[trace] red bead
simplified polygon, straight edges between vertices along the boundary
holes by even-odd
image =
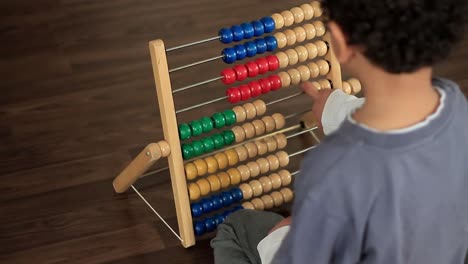
[[[249,86],[247,85],[241,85],[239,88],[241,95],[241,100],[243,101],[247,100],[251,98],[251,91]]]
[[[275,91],[281,88],[282,85],[280,77],[277,75],[272,75],[267,78],[269,79],[271,86],[271,90]]]
[[[250,88],[252,97],[256,97],[262,94],[262,88],[258,81],[253,81],[248,84]]]
[[[254,77],[258,75],[259,73],[259,66],[254,62],[249,62],[245,64],[245,65],[248,71],[248,76],[250,77]]]
[[[236,73],[236,77],[237,81],[241,81],[246,79],[248,74],[247,68],[243,65],[237,65],[233,67],[233,69]]]
[[[278,56],[270,55],[266,57],[267,60],[269,64],[269,71],[274,71],[278,69],[279,67],[279,59],[276,57]]]
[[[236,80],[236,73],[233,69],[229,68],[225,68],[221,73],[221,75],[223,78],[222,80],[225,85],[226,83],[226,85],[234,83]]]
[[[262,89],[262,93],[265,94],[269,92],[270,92],[272,86],[269,79],[267,78],[263,78],[259,80],[258,81]]]
[[[268,72],[269,68],[268,60],[264,58],[259,58],[254,62],[256,62],[259,68],[259,74],[263,74],[267,72]]]
[[[235,87],[233,87],[226,90],[226,96],[228,96],[228,101],[231,103],[236,103],[241,101],[241,94],[239,88]]]

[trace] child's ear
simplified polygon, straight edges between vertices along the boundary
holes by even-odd
[[[354,51],[351,46],[347,43],[346,37],[340,26],[333,21],[328,22],[328,28],[331,35],[334,52],[340,64],[345,64],[349,62],[353,56],[354,55]]]

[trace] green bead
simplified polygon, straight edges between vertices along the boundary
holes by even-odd
[[[193,156],[196,157],[201,155],[205,153],[205,151],[204,146],[202,142],[198,140],[194,141],[192,141],[193,152]]]
[[[193,136],[197,136],[201,135],[203,131],[201,122],[197,120],[195,120],[190,122],[191,131]]]
[[[214,150],[215,146],[215,144],[212,138],[211,137],[207,137],[203,139],[202,138],[202,142],[204,147],[205,153],[208,153]]]
[[[235,137],[234,133],[230,130],[226,130],[222,132],[224,133],[223,134],[224,140],[226,145],[230,145],[235,142]]]
[[[193,153],[194,151],[193,146],[189,143],[187,144],[183,144],[182,147],[182,154],[184,159],[187,160],[192,158],[193,157]]]
[[[223,114],[219,112],[215,113],[211,118],[212,118],[214,125],[215,128],[221,128],[225,126],[226,122],[225,118]]]
[[[213,130],[214,126],[213,125],[213,121],[208,117],[204,117],[199,120],[202,125],[202,129],[204,133],[207,133]]]
[[[182,124],[180,124],[178,128],[179,132],[179,136],[180,140],[185,140],[190,138],[191,136],[191,129],[189,125],[184,123]]]
[[[214,142],[214,147],[215,149],[219,149],[223,147],[224,147],[225,144],[223,135],[219,134],[214,134],[211,136]]]
[[[225,119],[226,126],[230,126],[236,123],[236,117],[235,113],[232,109],[228,109],[223,112]]]

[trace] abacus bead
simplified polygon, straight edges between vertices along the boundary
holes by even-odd
[[[231,43],[233,40],[233,32],[228,28],[222,28],[219,32],[218,34],[220,38],[220,41],[225,44]]]
[[[311,43],[308,43],[303,46],[307,49],[308,57],[309,60],[312,59],[316,58],[318,54],[318,50],[315,44]]]
[[[296,85],[300,83],[301,79],[300,72],[296,69],[292,68],[294,69],[290,69],[287,71],[291,78],[291,84]]]
[[[217,195],[213,195],[211,198],[211,200],[213,204],[213,210],[217,210],[223,207],[223,202],[221,196]]]
[[[238,202],[243,200],[243,193],[241,189],[239,188],[233,188],[231,191],[231,193],[233,197],[235,202]]]
[[[230,184],[230,180],[229,175],[225,172],[221,172],[216,175],[220,180],[221,184],[221,188],[225,188],[229,186]]]
[[[194,224],[194,231],[196,236],[200,236],[204,234],[206,231],[204,221],[195,221]]]
[[[264,30],[264,26],[262,22],[257,20],[252,22],[251,23],[254,28],[254,36],[259,36],[263,35],[265,31]]]
[[[194,152],[192,145],[190,144],[183,144],[182,147],[182,154],[184,159],[187,160],[193,157],[193,150]]]
[[[282,185],[282,180],[280,175],[276,173],[274,173],[269,176],[269,177],[272,183],[272,187],[273,189],[277,189],[281,187]]]
[[[247,62],[245,65],[247,69],[248,75],[248,77],[253,77],[257,76],[259,72],[259,68],[257,64],[255,62],[249,61],[251,62]]]
[[[259,198],[255,198],[250,201],[254,207],[255,209],[256,210],[263,211],[265,208],[263,201]]]
[[[267,45],[267,51],[273,51],[277,49],[278,48],[278,44],[276,38],[272,36],[267,36],[266,38],[265,36],[265,41]]]
[[[326,55],[328,51],[328,47],[326,43],[326,42],[320,40],[320,41],[315,42],[314,44],[316,45],[318,53],[318,56],[322,56]]]
[[[352,88],[353,94],[356,94],[360,92],[362,88],[361,84],[359,80],[354,78],[352,78],[348,80],[348,82],[351,86]]]
[[[208,180],[203,178],[196,181],[196,183],[198,186],[200,190],[200,194],[203,196],[208,194],[209,192],[210,194],[211,187],[208,181]]]
[[[310,79],[311,75],[310,71],[308,67],[303,65],[300,65],[297,69],[299,72],[301,77],[301,81],[304,82]]]
[[[241,176],[241,180],[244,181],[248,180],[250,177],[250,171],[248,167],[247,166],[243,164],[243,165],[238,166],[237,168]]]
[[[199,120],[200,122],[202,127],[202,131],[205,133],[206,133],[210,132],[213,128],[213,124],[212,120],[208,117],[203,117]]]
[[[319,90],[322,89],[319,82],[315,81],[311,82],[311,84]]]
[[[277,157],[274,155],[270,155],[265,159],[267,159],[269,163],[269,167],[271,171],[274,171],[278,169],[279,167],[279,161],[278,157]]]
[[[347,94],[352,94],[352,88],[350,84],[346,81],[343,81],[342,84],[342,90]]]
[[[237,146],[235,149],[236,152],[238,156],[240,162],[247,160],[248,158],[248,154],[247,149],[243,146]]]
[[[262,184],[257,180],[253,180],[249,182],[250,187],[251,186],[253,193],[253,197],[255,197],[260,196],[263,192]]]
[[[278,73],[278,75],[280,78],[282,86],[282,88],[290,86],[291,82],[291,78],[289,74],[288,73],[283,71],[283,72]]]
[[[194,157],[199,156],[205,153],[205,150],[202,142],[197,140],[192,142],[193,151],[193,155]]]
[[[223,114],[225,118],[225,124],[226,126],[230,126],[236,123],[236,116],[235,112],[231,109],[226,109],[228,110],[223,111]]]
[[[223,212],[222,215],[224,218],[228,217],[232,212],[229,210],[227,210]]]
[[[240,101],[241,99],[241,94],[238,88],[233,87],[226,90],[226,96],[228,96],[228,101],[231,103],[236,103]]]
[[[264,209],[268,210],[269,209],[273,208],[274,207],[274,203],[273,198],[269,195],[268,194],[263,196],[262,195],[261,199],[264,205]]]
[[[212,199],[204,198],[200,201],[200,205],[201,204],[203,209],[203,213],[208,213],[212,211],[213,211],[213,204],[211,200]]]
[[[251,103],[247,103],[243,105],[243,106],[246,111],[247,120],[249,120],[255,118],[257,114],[256,111],[255,106]]]
[[[279,59],[276,57],[278,56],[270,55],[265,58],[267,59],[269,66],[269,71],[274,71],[278,69],[279,67]]]
[[[225,63],[230,64],[236,61],[237,55],[236,50],[234,48],[230,47],[223,49],[222,53],[223,57],[224,58],[222,58]]]
[[[257,47],[257,54],[262,54],[266,52],[267,50],[267,44],[265,40],[260,38],[261,39],[255,39],[255,43]]]
[[[232,166],[238,163],[239,162],[239,158],[237,152],[233,149],[229,149],[225,151],[225,153],[227,157],[228,161],[228,165],[231,166]]]
[[[275,207],[281,206],[284,202],[284,200],[283,196],[280,192],[276,191],[275,191],[270,194],[271,198],[272,196],[273,202]]]
[[[278,157],[280,165],[280,167],[284,167],[288,165],[289,163],[289,156],[286,152],[282,151],[278,152],[276,154],[277,158]]]
[[[281,180],[282,186],[286,186],[290,184],[292,180],[292,176],[290,172],[286,170],[282,170],[278,172],[278,173],[281,178]]]
[[[193,120],[195,121],[191,121],[190,124],[191,131],[193,136],[198,136],[202,134],[203,132],[203,130],[201,122],[198,120]]]
[[[244,65],[240,64],[241,65],[237,65],[232,68],[235,72],[236,74],[236,79],[237,81],[241,81],[246,79],[248,75],[248,71],[246,67]]]
[[[266,145],[267,145],[267,148],[268,152],[272,152],[276,150],[278,146],[277,147],[277,143],[276,141],[273,137],[269,137],[264,140]]]
[[[256,136],[259,136],[264,134],[265,132],[265,123],[264,125],[263,121],[257,119],[252,122],[253,127],[254,125],[255,131]]]
[[[221,128],[225,126],[226,122],[225,117],[222,113],[218,112],[217,112],[213,114],[211,118],[213,122],[215,128]]]
[[[193,217],[195,218],[201,216],[203,213],[203,208],[201,204],[199,203],[192,203],[191,206],[191,212]]]
[[[272,132],[275,128],[276,127],[275,120],[270,116],[265,116],[261,118],[263,119],[262,120],[265,124],[266,129],[266,133]]]
[[[294,22],[294,16],[292,12],[288,10],[281,12],[282,17],[283,15],[284,25],[286,27],[291,26]]]
[[[306,39],[309,40],[314,39],[316,35],[316,31],[315,27],[311,24],[307,24],[303,25],[303,27],[305,31],[306,35]]]
[[[242,210],[244,208],[242,206],[238,205],[236,206],[234,206],[231,210],[231,212],[235,212],[239,210]]]
[[[271,85],[271,90],[275,91],[281,88],[282,85],[281,80],[279,76],[275,74],[268,77],[268,79]]]
[[[221,189],[221,183],[220,179],[216,176],[215,175],[211,175],[206,178],[210,184],[210,186],[211,192],[215,192]]]
[[[300,43],[301,42],[305,41],[306,39],[306,32],[304,28],[302,27],[296,27],[292,30],[295,32],[296,38],[296,42]]]
[[[255,130],[254,126],[250,123],[244,123],[242,126],[244,129],[246,137],[246,139],[250,139],[254,137],[255,135]]]
[[[223,192],[222,191],[221,196],[223,200],[223,204],[225,207],[231,205],[233,202],[233,198],[231,193],[229,192]]]
[[[290,10],[293,14],[294,18],[294,22],[296,23],[300,23],[304,20],[304,16],[305,16],[304,12],[301,8],[297,7],[294,7]]]
[[[310,72],[311,78],[317,78],[319,76],[320,72],[319,66],[314,62],[311,62],[307,64],[308,67]]]
[[[244,183],[240,185],[239,188],[242,191],[243,197],[246,201],[247,200],[251,198],[252,198],[253,194],[253,190],[250,184]]]
[[[275,24],[275,29],[280,29],[284,27],[284,21],[283,16],[279,15],[281,14],[276,13],[271,16],[271,18],[274,20]]]
[[[269,171],[270,169],[268,160],[265,158],[260,158],[255,162],[257,162],[260,168],[260,173],[263,174]]]
[[[230,168],[232,169],[228,169],[227,172],[230,178],[231,185],[235,185],[239,184],[241,180],[241,176],[239,171],[235,168]]]
[[[161,141],[156,144],[159,146],[161,152],[161,156],[164,157],[168,157],[171,152],[169,144],[168,145],[167,141]]]
[[[320,60],[316,62],[319,67],[320,75],[325,75],[329,73],[330,67],[329,63],[325,60]]]
[[[217,214],[212,217],[216,220],[215,221],[217,226],[224,222],[225,221],[225,217],[221,214]]]
[[[241,26],[244,32],[244,39],[249,39],[253,37],[254,35],[254,29],[252,25],[253,24],[248,23],[245,23],[241,24]]]
[[[277,147],[278,149],[282,149],[286,147],[287,143],[287,139],[285,135],[281,133],[282,134],[276,134],[274,137],[276,141],[277,145]]]
[[[195,200],[199,199],[200,195],[200,189],[198,185],[194,183],[190,183],[188,186],[190,200]]]
[[[260,100],[255,100],[255,101],[251,103],[253,104],[256,110],[256,114],[257,116],[261,116],[261,115],[265,114],[266,110],[266,105],[264,101]]]
[[[276,57],[277,57],[279,62],[279,66],[280,68],[284,68],[288,66],[289,64],[289,58],[287,54],[285,52],[281,51],[281,52],[276,53]]]
[[[212,137],[206,137],[201,140],[202,143],[204,148],[204,152],[207,153],[208,153],[214,150],[215,146],[215,145],[214,141]]]
[[[193,163],[195,166],[196,167],[198,176],[205,175],[207,172],[208,167],[207,166],[206,162],[202,159],[198,159],[193,162]]]
[[[263,74],[267,72],[268,72],[269,68],[269,66],[268,61],[264,58],[259,58],[254,61],[257,63],[257,64],[259,68],[259,74]]]
[[[233,41],[239,41],[244,39],[244,32],[243,28],[239,25],[235,25],[231,27],[231,30],[233,34]]]
[[[257,177],[260,173],[260,167],[258,163],[256,162],[248,162],[247,165],[250,171],[250,176],[253,177]]]
[[[276,37],[278,48],[284,48],[287,44],[287,39],[286,35],[282,32],[278,32],[274,34],[275,39]]]
[[[269,177],[265,176],[264,176],[260,178],[259,179],[258,181],[262,184],[263,192],[266,193],[270,192],[272,189],[272,183]]]
[[[284,188],[280,190],[280,192],[283,196],[284,200],[285,203],[289,202],[293,199],[294,195],[292,191],[290,191],[292,190],[288,188]]]
[[[192,163],[189,163],[185,164],[184,168],[187,179],[190,180],[195,179],[198,175],[198,171],[196,165]]]
[[[266,33],[270,33],[275,30],[275,20],[270,17],[265,17],[261,19],[261,21],[264,25],[264,32]]]
[[[290,46],[295,44],[297,39],[296,37],[296,33],[292,30],[290,29],[288,29],[284,31],[285,36],[286,34],[287,41],[287,45]]]
[[[234,48],[236,51],[236,60],[241,60],[246,58],[247,56],[247,51],[245,46],[241,44],[237,45],[235,45]]]
[[[250,142],[249,142],[244,145],[245,149],[246,148],[248,155],[249,158],[252,158],[257,156],[258,152],[257,148],[255,144],[256,143]]]
[[[249,86],[244,84],[245,85],[242,85],[238,87],[240,91],[241,95],[241,99],[242,101],[246,101],[246,100],[250,99],[251,95],[251,91]]]
[[[267,145],[265,145],[267,144],[261,141],[255,141],[255,145],[257,146],[258,155],[262,155],[266,153],[267,153],[268,149]]]
[[[316,30],[316,36],[320,37],[324,35],[326,31],[326,29],[324,23],[322,21],[318,21],[318,20],[312,23],[314,26]]]
[[[241,126],[236,126],[231,129],[231,130],[234,134],[235,138],[235,142],[238,143],[242,142],[244,141],[246,136],[245,131]]]
[[[314,16],[316,17],[320,17],[322,14],[322,9],[319,1],[312,1],[311,4],[312,8],[313,6],[314,12]]]
[[[219,169],[223,169],[227,167],[228,163],[228,161],[227,157],[224,153],[220,152],[215,154],[214,157],[217,161]]]
[[[294,48],[294,49],[298,55],[299,62],[305,62],[308,58],[308,53],[307,49],[303,46],[298,46]]]
[[[236,75],[235,71],[231,68],[227,68],[223,70],[220,75],[223,77],[222,82],[227,85],[230,84],[234,83],[236,80]]]
[[[191,130],[189,125],[184,123],[182,124],[180,124],[178,128],[179,132],[179,136],[180,140],[185,140],[190,138],[191,136]]]
[[[318,81],[320,85],[321,89],[332,89],[332,85],[330,81],[327,79],[322,79]]]
[[[263,79],[258,80],[259,83],[262,88],[262,93],[265,94],[271,91],[271,84],[269,80],[270,79],[265,78],[261,78]]]
[[[213,173],[217,171],[218,169],[218,165],[217,161],[214,157],[210,156],[204,159],[207,164],[207,172],[209,173]]]
[[[246,114],[245,109],[241,106],[236,106],[231,110],[233,110],[236,116],[236,121],[237,123],[244,122],[246,118]]]
[[[303,4],[299,7],[303,10],[304,14],[304,20],[309,20],[313,18],[314,16],[314,11],[313,7],[309,4]]]
[[[208,217],[204,220],[205,224],[206,232],[210,232],[215,230],[216,228],[216,222],[212,217]]]
[[[254,205],[250,202],[246,202],[242,204],[242,206],[244,209],[255,210],[255,209]]]
[[[256,55],[257,53],[257,48],[256,44],[252,41],[247,41],[249,42],[244,43],[244,45],[246,49],[246,53],[247,57],[252,57]]]
[[[289,65],[294,65],[298,63],[299,59],[299,57],[297,53],[294,49],[289,49],[284,52],[287,54],[289,62]]]

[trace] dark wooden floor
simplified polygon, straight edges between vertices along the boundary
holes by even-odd
[[[146,144],[162,138],[162,134],[147,46],[149,40],[163,38],[169,46],[212,36],[223,26],[255,19],[292,6],[301,1],[243,0],[239,1],[213,0],[150,0],[124,0],[104,1],[82,0],[12,0],[0,2],[0,88],[2,93],[0,100],[0,263],[211,263],[212,259],[208,236],[191,249],[184,249],[168,230],[156,219],[135,194],[115,195],[111,186],[112,179],[135,154]],[[137,185],[171,225],[177,226],[167,172],[143,180]],[[461,43],[451,58],[437,69],[438,74],[451,78],[467,89],[468,41]],[[221,44],[209,44],[202,48],[171,54],[170,63],[176,65],[219,54]],[[218,74],[221,64],[213,63],[172,77],[175,87]],[[201,101],[222,93],[213,86],[196,89],[196,96],[180,96],[175,100],[178,107]],[[224,103],[205,108],[202,113],[207,114],[226,107]],[[182,122],[201,115],[191,113],[179,118]],[[300,105],[307,106],[308,102],[303,100]]]

